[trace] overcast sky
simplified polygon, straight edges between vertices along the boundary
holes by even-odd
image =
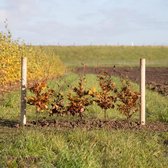
[[[168,45],[168,0],[0,0],[0,31],[4,31],[4,26],[3,22],[7,17],[8,21],[9,27],[15,39],[19,38],[23,39],[26,43],[37,44],[52,44],[69,45],[73,44],[80,45],[108,44],[115,45],[119,44],[130,45],[133,43],[136,45]]]

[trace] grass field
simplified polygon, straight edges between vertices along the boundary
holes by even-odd
[[[167,143],[168,139],[168,133],[164,132],[158,132],[122,130],[105,130],[105,129],[86,131],[88,130],[76,128],[72,130],[65,129],[61,130],[49,127],[42,128],[37,126],[22,128],[11,128],[4,124],[6,122],[17,121],[19,118],[19,113],[20,109],[19,102],[20,102],[19,91],[15,91],[5,95],[4,100],[0,105],[0,159],[0,167],[45,167],[43,168],[50,167],[82,168],[117,167],[148,167],[157,167],[167,167],[168,159],[168,147]],[[168,99],[155,92],[147,90],[147,122],[152,121],[168,122]],[[52,88],[57,89],[56,84],[58,82],[62,87],[62,92],[67,93],[69,90],[67,84],[71,86],[77,84],[78,75],[70,73],[66,75],[61,81],[50,81],[48,85]],[[102,118],[103,116],[102,111],[95,104],[89,108],[89,112],[87,114],[87,118],[94,117]],[[95,75],[87,75],[87,87],[97,86]],[[28,105],[27,114],[28,121],[36,119],[35,109],[29,106]],[[108,111],[110,118],[117,119],[124,119],[124,117],[118,113],[116,110]],[[119,79],[114,77],[114,81],[119,85]],[[138,86],[133,83],[133,89],[138,90]],[[138,120],[138,114],[136,114],[132,120]],[[47,115],[46,114],[42,114],[39,118]]]
[[[8,131],[8,135],[6,138],[4,130],[0,130],[1,132],[0,156],[1,160],[1,167],[32,167],[49,168],[53,167],[78,168],[93,168],[106,167],[113,168],[120,167],[125,168],[125,167],[156,168],[160,167],[167,168],[168,156],[167,152],[168,148],[164,143],[168,137],[168,133],[164,133],[142,132],[144,131],[137,132],[121,130],[111,131],[103,130],[85,131],[80,129],[59,131],[51,128],[29,128],[17,130],[6,128],[6,131]]]
[[[147,60],[147,66],[154,67],[168,67],[168,47],[164,46],[44,46],[40,47],[43,48],[46,52],[46,53],[54,55],[58,55],[63,62],[69,67],[70,66],[71,67],[82,66],[82,64],[86,64],[88,66],[114,66],[112,65],[121,66],[128,66],[130,67],[135,66],[139,66],[139,59],[142,58],[146,58]]]

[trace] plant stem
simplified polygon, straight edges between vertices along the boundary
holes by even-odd
[[[80,119],[81,121],[83,118],[83,117],[82,113],[79,113]]]
[[[37,124],[38,116],[37,118],[38,112],[36,107],[36,126]]]
[[[104,109],[104,116],[105,122],[107,119],[107,111],[108,110]]]

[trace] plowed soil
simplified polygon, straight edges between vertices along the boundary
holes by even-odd
[[[151,89],[152,90],[154,90],[165,96],[168,96],[168,68],[153,68],[149,67],[147,68],[146,69],[146,81],[147,87]],[[85,72],[87,74],[97,74],[101,71],[105,71],[109,73],[114,76],[118,76],[130,79],[131,80],[138,83],[140,82],[140,69],[136,67],[131,68],[121,67],[115,67],[115,66],[111,68],[109,67],[95,67],[97,68],[91,67],[87,67],[84,69],[80,67],[75,69],[75,72],[80,74],[81,73]]]
[[[135,121],[131,121],[129,122],[126,120],[110,120],[112,119],[104,120],[97,119],[79,120],[71,120],[73,121],[67,120],[45,119],[41,119],[39,120],[29,121],[27,122],[26,127],[53,127],[58,130],[71,129],[77,128],[89,130],[102,129],[115,130],[119,129],[128,130],[141,130],[159,132],[168,132],[168,123],[158,122],[146,122],[148,123],[144,126],[140,125],[140,123]],[[14,128],[19,128],[20,126],[18,122],[19,121],[3,120],[4,119],[0,120],[0,126]]]
[[[115,129],[113,130],[119,129],[138,130],[155,131],[164,132],[168,132],[168,125],[160,122],[148,123],[144,126],[142,126],[137,122],[129,122],[125,120],[107,120],[107,121],[95,119],[92,119],[88,120],[83,120],[69,121],[51,120],[42,120],[35,122],[37,121],[34,121],[30,122],[26,125],[30,127],[36,125],[42,127],[54,127],[58,129],[67,129],[80,128],[89,130],[96,129],[103,129],[101,128],[108,129]]]

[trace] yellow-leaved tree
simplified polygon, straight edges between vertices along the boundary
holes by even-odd
[[[64,64],[60,61],[59,57],[51,54],[51,53],[48,54],[45,52],[39,47],[28,46],[16,40],[13,40],[10,31],[6,31],[8,33],[0,32],[0,84],[1,88],[2,88],[10,84],[18,83],[20,80],[21,72],[21,57],[27,57],[28,59],[28,80],[42,80],[40,79],[55,77],[61,75],[65,72],[65,68]]]

